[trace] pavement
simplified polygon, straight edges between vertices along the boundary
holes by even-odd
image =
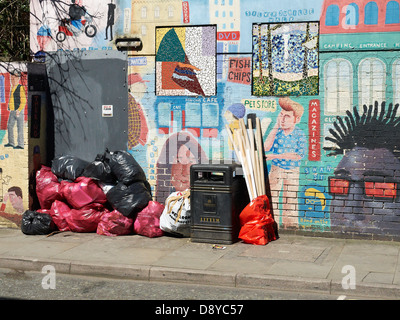
[[[215,243],[193,243],[190,238],[179,238],[168,236],[153,238],[136,235],[112,237],[89,233],[60,232],[49,236],[23,234],[19,229],[0,228],[0,268],[41,272],[44,265],[52,265],[57,272],[74,275],[84,275],[152,281],[192,283],[243,288],[257,288],[265,290],[285,290],[337,295],[338,297],[353,296],[377,299],[400,299],[400,242],[317,237],[279,233],[280,238],[263,246],[248,244],[242,242],[226,245]]]

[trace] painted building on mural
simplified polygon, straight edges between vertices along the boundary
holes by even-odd
[[[228,141],[226,125],[233,129],[238,126],[238,119],[258,116],[261,121],[274,216],[280,228],[373,237],[400,238],[399,172],[400,168],[397,141],[400,95],[400,16],[398,0],[315,0],[305,1],[207,0],[145,0],[86,0],[76,1],[76,5],[83,6],[92,17],[81,19],[75,32],[66,33],[65,40],[56,36],[65,29],[62,20],[68,17],[71,5],[61,1],[31,1],[31,9],[35,14],[31,24],[31,48],[38,60],[41,52],[53,53],[66,52],[73,57],[80,54],[96,57],[99,52],[116,51],[115,39],[119,37],[140,37],[143,43],[142,51],[128,51],[126,77],[128,100],[127,113],[127,135],[120,134],[126,148],[142,166],[152,187],[155,199],[162,202],[169,194],[189,187],[189,170],[192,163],[236,161],[235,155]]]

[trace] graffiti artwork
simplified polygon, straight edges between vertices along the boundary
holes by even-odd
[[[17,63],[2,63],[0,66],[0,111],[0,160],[1,164],[0,173],[0,226],[12,227],[19,226],[21,222],[21,215],[28,206],[27,187],[27,178],[28,174],[26,160],[26,154],[28,147],[28,99],[27,76],[26,65]]]
[[[175,191],[183,191],[190,187],[190,166],[193,164],[206,162],[208,159],[204,151],[196,139],[191,134],[184,132],[179,132],[171,135],[164,144],[157,162],[157,197],[164,199],[170,194]],[[171,183],[165,183],[165,181],[169,181]]]
[[[106,2],[102,2],[93,0],[73,0],[69,1],[55,0],[31,1],[31,33],[30,38],[31,46],[31,50],[35,55],[36,60],[40,60],[41,53],[46,52],[56,51],[60,49],[69,50],[74,50],[78,49],[87,50],[110,49],[110,43],[114,38],[115,31],[123,23],[118,24],[118,6],[115,0],[110,0]]]
[[[293,196],[293,192],[297,191],[299,183],[300,166],[301,160],[305,155],[306,147],[306,138],[304,132],[296,126],[300,122],[304,109],[302,105],[288,98],[279,98],[279,104],[281,110],[274,126],[266,139],[264,147],[266,151],[271,153],[266,155],[267,161],[271,160],[271,170],[269,174],[269,179],[272,198],[278,200],[281,192],[283,200],[282,218],[282,224],[286,227],[298,226],[298,210],[296,202],[291,203],[289,199]],[[279,219],[280,214],[278,210],[275,214],[276,219]]]
[[[400,188],[399,120],[400,86],[400,4],[399,0],[353,1],[349,3],[335,0],[281,1],[268,3],[268,9],[262,1],[248,0],[205,1],[156,0],[152,1],[130,0],[32,0],[31,52],[67,49],[73,53],[85,50],[115,50],[115,38],[137,35],[143,43],[142,51],[127,52],[126,82],[128,98],[125,108],[128,122],[126,147],[143,168],[152,187],[154,199],[162,202],[173,192],[188,189],[190,167],[193,163],[237,161],[225,127],[235,130],[239,125],[239,118],[246,122],[254,116],[260,119],[271,198],[275,219],[279,227],[310,231],[400,237]],[[11,90],[9,73],[0,75],[1,134],[0,162],[5,173],[12,178],[7,187],[20,186],[26,199],[26,191],[4,164],[13,161],[15,154],[28,151],[4,146],[9,136],[7,128]],[[18,120],[13,125],[14,140],[9,143],[18,146]],[[110,104],[100,101],[99,106]],[[114,113],[119,105],[114,104]]]
[[[27,94],[26,89],[20,82],[21,78],[21,74],[19,71],[15,71],[12,73],[10,73],[11,85],[10,89],[11,91],[8,106],[9,115],[7,124],[8,142],[4,147],[8,147],[16,149],[24,149],[24,110],[27,103]],[[14,129],[15,125],[17,128],[17,140],[15,140],[14,135]]]
[[[61,19],[56,36],[57,41],[61,42],[65,41],[67,36],[74,36],[76,37],[83,33],[88,37],[91,38],[95,36],[97,32],[97,28],[93,23],[93,18],[88,12],[85,7],[78,4],[76,0],[72,0],[72,4],[69,6],[68,15],[70,17]],[[107,28],[109,27],[107,24]]]
[[[253,24],[253,94],[258,96],[275,95],[313,95],[318,94],[318,47],[319,25],[316,21],[306,23],[264,24]]]
[[[162,27],[156,28],[156,95],[163,95],[188,96],[192,95],[211,96],[216,94],[216,26],[199,26],[197,27]]]
[[[355,107],[352,114],[348,110],[346,118],[339,117],[330,131],[331,135],[325,139],[334,142],[336,146],[327,148],[330,156],[342,153],[343,157],[334,171],[334,175],[329,178],[329,192],[332,196],[330,217],[332,228],[352,230],[362,230],[369,233],[399,233],[397,223],[400,216],[399,188],[400,176],[400,155],[398,149],[398,143],[400,136],[400,119],[396,115],[399,105],[388,104],[387,110],[385,102],[377,103],[368,107],[365,104],[361,115]]]

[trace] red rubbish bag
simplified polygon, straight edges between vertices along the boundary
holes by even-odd
[[[126,235],[132,233],[132,228],[134,220],[131,218],[126,217],[121,213],[116,210],[112,210],[114,211],[109,211],[103,214],[98,225],[96,232],[98,235],[115,236]]]
[[[71,232],[96,232],[98,225],[103,214],[109,211],[101,204],[97,203],[92,203],[79,209],[71,209],[70,213],[65,218],[65,219]]]
[[[50,167],[44,166],[42,165],[41,169],[37,171],[36,176],[36,191],[39,202],[42,209],[51,209],[52,203],[56,200],[61,200],[63,199],[62,195],[60,191],[60,184],[56,175],[53,174]]]
[[[244,242],[259,245],[264,245],[271,241],[276,240],[276,236],[274,226],[274,220],[272,217],[270,210],[270,205],[268,197],[265,195],[261,195],[253,200],[244,208],[239,217],[240,219],[241,228],[239,234],[239,238],[243,240]]]
[[[156,201],[150,201],[146,207],[138,213],[134,223],[134,233],[145,236],[150,237],[150,238],[163,236],[164,232],[160,228],[160,217],[164,209],[164,205]]]
[[[39,210],[35,210],[40,213],[45,213],[50,215],[51,211],[50,209],[37,209]]]
[[[103,204],[107,202],[106,195],[96,181],[90,178],[86,177],[78,177],[74,182],[70,182],[65,180],[61,181],[61,185],[60,190],[67,203],[75,209],[79,209],[92,203],[98,203]]]
[[[70,213],[71,209],[67,204],[61,201],[57,200],[55,200],[51,206],[50,213],[51,216],[53,221],[60,231],[69,231],[70,229],[68,224],[66,218]]]

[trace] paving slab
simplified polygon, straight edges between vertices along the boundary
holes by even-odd
[[[296,261],[287,260],[283,261],[279,261],[273,264],[268,270],[268,274],[273,275],[277,275],[293,277],[315,278],[322,279],[328,279],[328,275],[331,269],[331,266],[323,266],[308,262],[300,261]]]
[[[326,249],[326,247],[314,246],[308,245],[308,246],[296,244],[279,244],[277,245],[272,245],[265,248],[259,247],[250,247],[244,251],[241,255],[245,256],[262,257],[274,259],[286,260],[305,261],[314,262]]]
[[[215,271],[226,272],[249,273],[254,273],[267,274],[272,266],[276,260],[263,258],[240,256],[232,257],[227,254],[223,256],[210,265],[206,270]]]

